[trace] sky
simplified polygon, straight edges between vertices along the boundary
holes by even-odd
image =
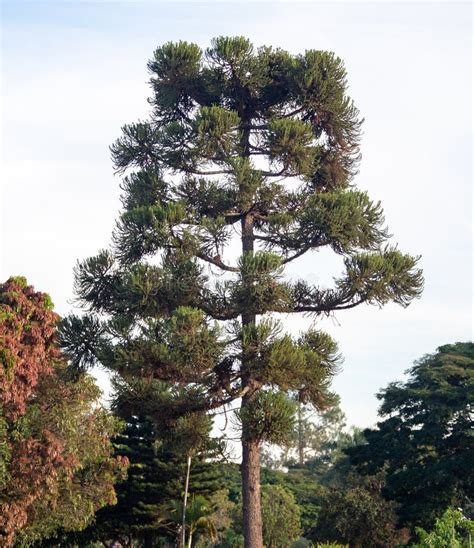
[[[207,47],[215,35],[245,35],[256,45],[274,45],[296,54],[308,49],[332,50],[344,60],[348,72],[349,92],[364,118],[361,167],[354,183],[382,203],[393,241],[403,251],[419,256],[425,277],[424,295],[406,309],[391,304],[382,309],[364,306],[315,322],[338,341],[345,363],[332,385],[341,398],[349,424],[365,427],[376,423],[378,403],[375,394],[390,382],[402,379],[414,360],[444,344],[472,339],[472,7],[470,3],[358,2],[122,2],[40,1],[4,0],[2,4],[1,110],[2,134],[0,277],[2,281],[13,275],[24,275],[37,290],[49,292],[61,316],[73,310],[73,267],[77,261],[96,254],[98,250],[107,247],[120,207],[120,178],[114,175],[108,146],[119,136],[122,124],[146,118],[148,108],[147,62],[156,47],[168,41],[186,40]],[[302,257],[293,272],[311,281],[329,285],[340,269],[340,262],[324,251]],[[311,317],[283,319],[289,331],[296,333],[315,323]],[[105,388],[104,374],[99,373],[99,380]]]

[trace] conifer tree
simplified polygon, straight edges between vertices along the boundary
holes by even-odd
[[[285,392],[298,392],[301,401],[323,406],[339,357],[336,343],[326,334],[313,328],[296,338],[283,333],[281,324],[271,313],[307,313],[316,317],[355,307],[363,303],[382,305],[391,301],[405,306],[421,293],[422,277],[415,258],[387,245],[382,207],[350,184],[358,163],[361,119],[346,91],[346,72],[342,61],[331,52],[310,50],[298,56],[270,47],[255,49],[246,38],[218,37],[204,53],[197,45],[185,42],[171,43],[158,47],[148,65],[151,76],[150,116],[147,120],[124,125],[122,135],[111,147],[115,169],[123,175],[123,210],[114,233],[112,249],[79,263],[76,270],[76,292],[89,313],[82,318],[72,317],[64,324],[64,343],[77,367],[89,366],[97,360],[125,376],[149,376],[176,384],[176,397],[162,402],[162,412],[178,414],[219,408],[241,398],[243,514],[245,546],[262,547],[259,477],[259,448],[262,441],[278,441],[284,428],[291,428]],[[305,254],[327,246],[344,259],[345,272],[330,289],[283,276],[286,266]]]
[[[182,507],[187,450],[184,455],[182,439],[189,439],[190,435],[182,435],[189,426],[194,430],[193,437],[199,429],[199,447],[193,438],[193,458],[189,488],[190,495],[210,499],[210,495],[223,487],[222,475],[215,465],[205,460],[216,456],[219,448],[214,440],[209,439],[211,420],[204,415],[194,415],[193,419],[200,418],[201,428],[196,428],[196,419],[189,425],[180,420],[173,430],[168,422],[152,420],[144,413],[152,412],[151,404],[155,398],[151,397],[150,390],[163,392],[167,390],[166,384],[155,381],[147,389],[149,401],[141,401],[144,394],[143,381],[132,386],[119,382],[114,385],[116,390],[112,405],[115,412],[126,424],[124,430],[114,438],[115,454],[120,457],[126,457],[130,463],[127,478],[116,485],[117,505],[106,507],[97,512],[93,524],[81,533],[66,536],[64,542],[82,545],[95,541],[111,543],[118,542],[124,546],[134,546],[137,542],[146,547],[157,546],[165,539],[173,542],[180,531],[181,515],[175,517],[178,523],[176,530],[171,530],[160,517],[166,514],[174,502]]]

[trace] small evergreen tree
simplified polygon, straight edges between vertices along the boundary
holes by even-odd
[[[157,546],[166,539],[173,543],[180,532],[182,515],[177,516],[177,507],[182,513],[188,454],[192,457],[188,490],[191,497],[210,500],[213,494],[224,486],[220,471],[214,463],[206,462],[211,458],[215,458],[221,448],[219,442],[209,438],[211,422],[207,415],[193,414],[191,423],[182,416],[173,421],[166,417],[161,422],[154,412],[153,404],[160,394],[170,393],[170,386],[162,382],[136,379],[129,384],[119,380],[114,382],[115,392],[112,407],[116,415],[126,422],[126,428],[114,438],[115,454],[127,458],[130,463],[127,478],[116,486],[117,504],[102,509],[96,514],[95,522],[80,535],[69,535],[67,541],[82,544],[96,540],[103,542],[118,542],[125,546],[139,545],[148,547]],[[173,527],[169,527],[169,520],[160,519],[165,515],[171,514],[169,509],[173,509],[172,518]]]
[[[122,433],[114,439],[115,451],[117,455],[126,456],[130,463],[127,478],[116,485],[117,505],[107,506],[96,513],[94,522],[82,533],[66,537],[66,543],[82,545],[95,541],[106,543],[118,542],[123,546],[132,546],[138,543],[143,546],[153,546],[153,539],[169,536],[167,532],[157,521],[161,505],[180,494],[181,488],[179,473],[182,468],[169,454],[159,453],[155,447],[156,437],[151,423],[139,417],[131,417]]]
[[[150,119],[124,126],[122,136],[111,148],[116,171],[127,174],[123,181],[123,210],[114,233],[114,248],[78,264],[76,272],[76,292],[89,314],[82,319],[72,316],[65,325],[64,343],[77,367],[91,365],[96,360],[125,376],[150,376],[174,383],[182,389],[162,405],[163,413],[187,414],[221,407],[241,398],[243,515],[245,546],[262,547],[259,475],[259,458],[261,441],[278,441],[289,423],[283,394],[290,391],[319,408],[325,405],[329,382],[339,360],[336,343],[325,333],[312,329],[297,338],[286,335],[272,313],[308,313],[316,317],[355,307],[363,303],[382,305],[391,301],[405,306],[421,294],[422,278],[416,259],[386,245],[387,235],[381,205],[350,185],[359,160],[360,115],[346,92],[346,73],[342,61],[330,52],[310,50],[299,56],[265,46],[255,50],[247,39],[219,37],[205,53],[197,45],[184,42],[166,44],[158,48],[148,65],[151,75]],[[284,278],[285,267],[306,253],[328,247],[344,259],[345,271],[332,288],[317,287],[303,280]],[[239,239],[239,247],[233,246],[233,235]],[[232,250],[241,254],[234,262]]]

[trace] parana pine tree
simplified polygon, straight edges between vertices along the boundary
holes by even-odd
[[[382,207],[350,184],[359,160],[360,115],[346,92],[346,73],[342,61],[330,52],[310,50],[299,56],[269,47],[255,49],[246,38],[219,37],[204,53],[195,43],[167,43],[156,50],[148,65],[151,76],[150,116],[147,120],[123,126],[123,134],[111,147],[116,170],[123,175],[123,209],[113,237],[114,247],[77,265],[75,290],[89,313],[82,318],[72,317],[64,324],[63,341],[75,365],[81,368],[97,361],[125,376],[154,377],[178,386],[175,399],[162,402],[162,416],[220,408],[235,400],[241,401],[243,514],[245,546],[254,548],[262,546],[259,476],[259,448],[262,441],[279,441],[283,429],[291,428],[290,406],[284,394],[297,392],[301,401],[323,406],[338,360],[337,344],[325,333],[312,329],[297,338],[284,334],[274,313],[308,313],[315,317],[353,308],[363,303],[382,305],[391,301],[405,306],[421,294],[422,278],[416,259],[388,245]],[[285,267],[298,258],[327,246],[343,258],[345,272],[330,289],[284,276]]]

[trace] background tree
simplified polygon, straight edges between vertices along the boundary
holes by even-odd
[[[123,211],[114,234],[114,248],[78,264],[76,272],[76,292],[89,313],[83,320],[73,316],[65,326],[65,344],[78,368],[98,361],[124,375],[150,376],[189,387],[172,403],[176,414],[221,407],[241,397],[243,511],[245,544],[254,548],[262,545],[259,478],[260,443],[280,439],[279,405],[287,406],[280,393],[297,392],[301,400],[318,408],[325,406],[329,382],[339,362],[336,343],[325,333],[312,329],[295,338],[283,333],[281,325],[271,313],[308,313],[318,317],[366,303],[381,305],[391,301],[405,306],[421,292],[422,278],[416,259],[386,245],[387,235],[381,206],[351,185],[359,156],[360,123],[358,112],[346,92],[346,74],[342,61],[330,52],[310,50],[299,56],[265,46],[256,51],[247,39],[219,37],[204,54],[197,45],[184,42],[166,44],[158,48],[148,65],[151,75],[151,112],[148,120],[123,126],[123,136],[111,147],[116,170],[127,174],[123,182]],[[345,271],[332,288],[316,287],[300,279],[284,278],[284,267],[306,253],[327,246],[342,257]],[[232,243],[234,234],[240,245]]]
[[[277,548],[285,546],[291,546],[292,542],[298,539],[301,535],[300,510],[293,495],[282,487],[277,485],[264,485],[262,488],[262,509],[264,545],[270,548]]]
[[[431,527],[436,519],[451,505],[467,508],[473,497],[473,476],[474,446],[472,436],[472,408],[474,397],[474,343],[458,343],[440,346],[436,353],[422,357],[409,371],[408,381],[392,383],[377,395],[382,402],[379,413],[384,418],[378,424],[376,429],[369,429],[364,432],[367,444],[347,449],[352,461],[363,472],[372,474],[383,468],[386,472],[387,484],[384,491],[386,497],[401,504],[398,511],[402,525]]]
[[[328,403],[328,407],[318,411],[311,405],[298,402],[295,420],[287,441],[281,444],[281,450],[276,446],[266,444],[261,447],[261,461],[264,466],[275,469],[287,466],[296,466],[303,467],[308,460],[321,462],[321,466],[328,466],[332,453],[337,446],[339,438],[344,438],[345,416],[340,407],[340,398],[334,394],[332,404]]]
[[[210,497],[210,501],[214,509],[214,511],[209,517],[215,527],[217,536],[217,544],[225,546],[232,545],[229,541],[229,533],[232,529],[233,523],[233,516],[235,512],[236,503],[229,499],[229,489],[221,489],[214,492]]]
[[[183,462],[177,462],[175,456],[163,450],[150,421],[139,417],[130,417],[124,430],[113,439],[115,454],[126,457],[130,461],[127,477],[116,485],[117,505],[107,506],[97,512],[93,523],[79,534],[65,535],[64,542],[73,544],[84,545],[95,541],[99,541],[107,544],[117,542],[125,547],[138,545],[153,546],[153,539],[172,537],[157,520],[162,504],[180,496],[182,489],[182,478]]]
[[[187,457],[192,451],[192,465],[189,471],[189,497],[196,501],[195,512],[202,506],[201,502],[205,500],[207,509],[214,509],[213,497],[224,485],[221,472],[218,468],[216,458],[220,455],[222,448],[218,440],[211,440],[209,436],[211,423],[208,416],[195,414],[189,418],[180,416],[173,420],[166,414],[160,421],[153,404],[173,391],[168,383],[134,378],[129,384],[120,379],[114,379],[115,394],[112,400],[112,408],[117,416],[126,423],[125,429],[113,439],[116,456],[127,458],[130,463],[127,478],[116,485],[117,504],[104,508],[96,513],[94,522],[83,533],[66,536],[65,542],[82,544],[95,541],[111,543],[118,542],[124,546],[157,546],[166,541],[174,543],[180,532],[182,516],[177,517],[177,508],[182,512],[187,470]],[[214,464],[207,461],[213,458]]]
[[[301,532],[302,537],[309,538],[308,536],[313,530],[320,512],[321,506],[327,491],[321,485],[319,481],[310,470],[298,467],[285,472],[262,470],[262,488],[267,485],[277,485],[282,487],[288,492],[292,494],[299,508],[299,512]]]
[[[264,478],[264,482],[271,478],[272,483],[262,483],[261,489],[262,499],[262,514],[264,546],[271,548],[275,548],[291,546],[293,542],[300,538],[302,532],[301,525],[301,509],[290,489],[288,489],[282,477],[278,477],[278,472],[276,477]],[[243,532],[242,523],[242,514],[241,512],[242,500],[240,499],[237,506],[238,513],[235,514],[234,523],[234,530],[238,533]],[[234,546],[242,546],[237,541]]]
[[[417,528],[417,534],[420,540],[419,543],[412,545],[413,548],[430,548],[435,546],[441,548],[472,548],[472,538],[474,535],[474,522],[464,516],[461,511],[449,507],[441,518],[436,519],[434,527],[432,531],[428,533],[423,528]]]
[[[55,327],[59,317],[52,311],[52,302],[46,294],[37,292],[18,276],[0,285],[0,544],[8,546],[16,539],[20,543],[31,542],[51,535],[58,529],[82,529],[92,518],[96,509],[115,501],[114,482],[127,461],[113,458],[109,437],[118,431],[118,422],[98,404],[100,392],[90,377],[83,374],[76,383],[68,380],[66,367],[55,342]]]
[[[376,505],[378,500],[382,498],[381,487],[383,483],[380,478],[366,478],[359,475],[344,451],[349,446],[363,443],[363,439],[358,430],[354,428],[353,433],[344,433],[338,437],[337,442],[329,447],[322,458],[316,457],[308,460],[302,468],[298,465],[290,466],[286,473],[278,469],[262,469],[261,484],[279,485],[292,493],[300,509],[301,524],[303,538],[320,540],[325,536],[319,536],[319,530],[316,525],[324,506],[330,506],[327,501],[334,493],[342,495],[348,491],[358,488],[362,489],[367,497],[373,502],[372,506]],[[327,516],[324,527],[326,531],[336,529],[338,514],[333,512]],[[341,538],[334,534],[326,538]],[[357,533],[357,529],[351,529]]]
[[[293,438],[293,442],[297,449],[297,461],[298,465],[303,466],[307,458],[312,457],[317,457],[323,460],[328,458],[329,453],[336,443],[337,438],[341,435],[342,431],[345,426],[345,417],[339,405],[340,401],[339,398],[335,398],[334,404],[323,410],[318,413],[310,406],[303,406],[300,402],[298,412],[296,434]]]
[[[364,482],[352,476],[352,485],[348,484],[345,488],[341,489],[328,488],[322,502],[321,508],[316,525],[307,537],[311,539],[324,542],[329,541],[347,544],[355,548],[362,548],[368,546],[380,548],[386,548],[395,547],[408,539],[405,532],[397,529],[397,517],[394,503],[386,500],[381,494],[381,488],[384,477],[371,477]]]

